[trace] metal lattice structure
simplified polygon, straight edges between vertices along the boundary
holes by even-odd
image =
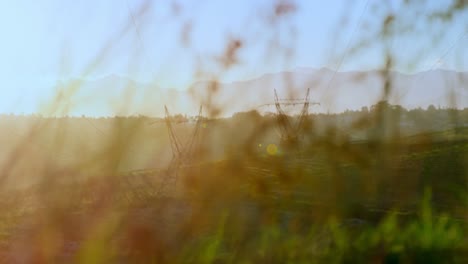
[[[191,165],[193,159],[201,124],[202,107],[200,107],[195,126],[191,134],[186,142],[182,142],[175,132],[173,116],[169,112],[168,108],[165,105],[165,123],[168,130],[173,157],[167,169],[163,170],[159,169],[146,169],[129,171],[120,176],[116,184],[119,193],[115,199],[120,202],[126,204],[139,203],[143,203],[147,202],[149,198],[167,197],[174,193],[177,183],[178,176],[180,168]]]
[[[163,176],[162,182],[157,190],[157,196],[168,196],[172,192],[174,192],[176,187],[180,167],[184,167],[189,166],[192,162],[194,155],[196,144],[198,140],[202,118],[202,106],[200,106],[199,111],[193,131],[187,142],[183,143],[177,135],[174,128],[173,123],[172,117],[169,112],[167,107],[165,105],[165,122],[167,127],[172,149],[173,156],[169,166],[166,172]]]
[[[284,142],[291,143],[298,142],[304,129],[304,125],[309,113],[309,106],[314,104],[319,105],[321,103],[313,102],[311,103],[309,99],[310,87],[306,93],[305,98],[299,99],[281,99],[279,98],[276,90],[274,90],[275,102],[274,104],[276,108],[277,112],[277,118],[282,140]],[[285,105],[292,106],[298,105],[302,105],[302,108],[298,118],[297,122],[293,123],[290,118],[281,107]]]
[[[128,175],[121,177],[120,182],[120,189],[123,191],[120,195],[124,196],[122,198],[126,200],[130,203],[134,200],[142,202],[147,201],[147,198],[156,196],[156,186],[153,179],[157,176],[160,172],[156,170],[148,170],[146,171],[133,171]]]

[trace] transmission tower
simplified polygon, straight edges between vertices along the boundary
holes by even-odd
[[[321,105],[318,103],[309,101],[310,88],[307,90],[305,98],[299,99],[279,99],[276,89],[274,90],[275,100],[274,104],[276,108],[277,112],[277,118],[280,131],[281,135],[281,139],[283,143],[297,143],[300,139],[300,137],[304,127],[304,124],[309,114],[308,110],[310,105],[315,105],[313,104]],[[299,105],[303,105],[298,120],[295,124],[291,121],[289,116],[283,110],[282,106],[287,105],[292,106]]]
[[[165,120],[171,144],[172,151],[173,155],[172,159],[166,172],[163,176],[162,181],[157,191],[157,196],[168,196],[170,192],[174,191],[177,184],[178,175],[180,167],[185,167],[190,165],[194,156],[195,148],[196,143],[198,139],[202,118],[202,106],[200,106],[199,111],[193,131],[187,142],[183,144],[175,132],[172,117],[169,112],[167,107],[165,105]]]

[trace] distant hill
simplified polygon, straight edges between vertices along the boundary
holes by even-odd
[[[272,74],[268,74],[252,80],[221,84],[215,101],[219,106],[228,106],[231,112],[242,111],[242,109],[249,109],[274,100],[273,88],[277,90],[280,97],[290,98],[294,97],[303,98],[307,88],[311,88],[311,100],[320,102],[322,106],[312,108],[311,111],[332,112],[341,112],[347,109],[358,109],[363,106],[368,106],[376,103],[383,95],[383,79],[381,73],[376,71],[362,72],[341,72],[335,73],[328,69],[302,69],[292,72],[283,72]],[[411,75],[391,71],[392,86],[393,92],[389,99],[392,104],[400,104],[408,108],[415,108],[419,106],[425,108],[431,104],[443,106],[452,106],[450,93],[454,93],[453,99],[458,107],[468,107],[468,72],[456,72],[441,70],[434,70]],[[208,86],[206,82],[200,82],[193,85],[194,90],[199,91]]]
[[[294,71],[266,74],[255,79],[225,83],[220,83],[214,90],[210,81],[204,81],[196,82],[186,91],[170,89],[160,89],[155,85],[147,83],[138,82],[125,77],[113,75],[91,81],[84,81],[75,97],[74,112],[90,115],[94,113],[101,115],[133,115],[140,114],[154,116],[163,116],[163,105],[167,104],[172,113],[195,114],[200,102],[214,106],[222,110],[221,116],[229,116],[236,112],[252,110],[263,104],[273,102],[274,98],[273,88],[277,90],[280,97],[286,98],[297,97],[303,97],[307,88],[311,88],[311,100],[320,102],[322,106],[314,106],[310,111],[325,112],[339,112],[371,105],[381,99],[383,94],[383,79],[381,73],[377,71],[359,72],[337,72],[327,69],[317,69],[301,68]],[[389,101],[393,104],[400,104],[407,108],[426,107],[431,104],[443,107],[455,105],[460,108],[468,107],[468,72],[458,72],[443,70],[433,70],[410,75],[391,71],[392,91]],[[260,111],[274,111],[273,107],[268,110],[264,108]]]

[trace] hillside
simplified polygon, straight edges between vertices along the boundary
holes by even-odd
[[[327,69],[317,69],[301,68],[294,71],[266,74],[250,80],[217,83],[215,89],[212,82],[206,81],[195,82],[188,90],[169,89],[150,83],[140,82],[122,76],[112,75],[93,80],[75,80],[60,83],[55,90],[67,90],[72,86],[78,84],[76,93],[72,93],[70,114],[79,116],[83,114],[90,115],[112,116],[117,115],[133,115],[164,116],[163,105],[167,104],[174,113],[195,114],[201,103],[221,111],[220,116],[230,116],[234,113],[256,109],[261,105],[273,102],[274,96],[273,89],[277,90],[280,97],[287,98],[303,98],[307,89],[311,87],[311,101],[320,102],[321,106],[314,106],[310,111],[317,112],[342,112],[346,110],[358,110],[363,106],[371,106],[382,98],[383,76],[379,71],[357,72],[337,72]],[[459,108],[468,107],[468,72],[458,72],[442,70],[432,70],[410,75],[397,72],[390,72],[392,92],[389,98],[390,103],[402,105],[407,108],[425,107],[432,105],[443,107],[455,106]],[[262,112],[274,111],[274,108],[260,108]]]

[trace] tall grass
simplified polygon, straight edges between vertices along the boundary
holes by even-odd
[[[452,109],[450,128],[438,133],[417,133],[412,137],[406,136],[400,122],[412,111],[394,107],[387,102],[393,91],[391,72],[395,58],[388,41],[408,23],[408,17],[400,18],[386,7],[374,6],[387,12],[376,32],[384,45],[381,100],[369,109],[358,111],[347,127],[336,120],[349,113],[306,115],[300,142],[282,142],[277,134],[279,123],[277,115],[262,115],[255,111],[239,113],[230,118],[222,117],[224,105],[217,104],[217,95],[221,87],[219,80],[233,68],[242,64],[239,57],[249,40],[236,37],[227,40],[225,49],[214,58],[217,71],[209,71],[201,66],[197,69],[199,77],[213,76],[203,91],[192,89],[194,100],[204,106],[204,118],[200,119],[200,134],[189,162],[180,167],[176,156],[172,159],[169,138],[162,117],[124,116],[109,118],[73,117],[53,117],[67,114],[70,110],[64,100],[73,102],[83,82],[71,81],[45,109],[46,117],[15,117],[6,125],[21,134],[15,139],[4,137],[10,151],[1,166],[0,261],[7,263],[305,263],[379,262],[462,263],[467,261],[466,219],[468,146],[466,134],[457,121],[467,115],[462,110]],[[265,44],[265,50],[279,52],[287,60],[295,46],[282,47],[281,29],[301,7],[292,1],[277,1],[266,7],[265,31],[271,27],[273,38]],[[124,28],[104,45],[102,50],[83,72],[83,77],[87,76],[107,59],[109,48],[132,28],[153,6],[146,1]],[[195,124],[177,122],[175,116],[168,116],[176,134],[185,142],[189,139]],[[467,8],[462,0],[447,9],[421,16],[449,19],[451,15]],[[132,88],[129,83],[127,97],[122,99],[116,112],[132,103]],[[167,178],[174,180],[166,196],[157,191]],[[418,8],[420,3],[408,1],[407,8]],[[355,53],[366,47],[367,41],[356,46]],[[291,122],[298,122],[298,116],[288,116]],[[427,118],[434,118],[428,109]],[[164,109],[162,104],[153,107]]]

